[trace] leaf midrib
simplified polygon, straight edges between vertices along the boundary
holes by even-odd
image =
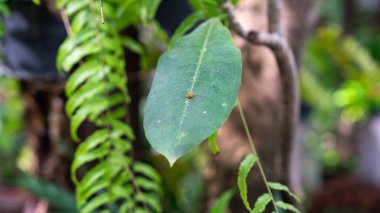
[[[208,41],[210,36],[211,28],[212,30],[213,25],[210,24],[207,30],[206,34],[202,47],[200,51],[200,55],[198,60],[196,69],[195,73],[193,77],[192,84],[189,90],[187,91],[192,92],[193,92],[194,86],[197,80],[198,76],[200,72],[200,68],[203,61],[204,55],[207,50]],[[177,139],[175,146],[176,148],[178,146],[181,140],[180,139],[181,136],[180,135],[182,131],[182,127],[184,119],[186,116],[187,109],[189,104],[189,101],[192,99],[187,99],[185,102],[184,109],[182,112],[182,116],[180,121],[176,139]]]

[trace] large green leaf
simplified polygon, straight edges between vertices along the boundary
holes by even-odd
[[[172,165],[180,157],[191,150],[218,129],[224,123],[234,107],[240,85],[242,68],[240,51],[234,44],[229,31],[216,19],[210,19],[191,33],[178,40],[172,49],[161,56],[145,108],[144,125],[146,136],[153,148],[164,155]]]

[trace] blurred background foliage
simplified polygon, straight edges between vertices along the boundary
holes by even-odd
[[[374,2],[368,1],[357,1],[357,10],[349,33],[343,30],[344,23],[344,1],[332,0],[323,2],[320,6],[321,19],[318,25],[306,44],[305,52],[301,74],[301,89],[302,99],[310,112],[310,120],[313,130],[307,134],[307,143],[314,150],[318,150],[316,154],[327,171],[332,173],[344,170],[352,171],[355,167],[355,157],[343,162],[336,148],[338,129],[340,123],[345,122],[352,124],[363,122],[379,112],[380,108],[380,68],[379,64],[380,54],[380,30],[372,22],[373,16]]]
[[[358,166],[357,157],[351,153],[347,154],[339,147],[348,145],[339,143],[343,130],[348,126],[352,132],[357,125],[361,125],[380,113],[380,27],[373,21],[376,11],[374,6],[376,1],[372,0],[357,1],[355,16],[352,20],[349,28],[345,26],[344,8],[345,0],[323,0],[318,9],[320,16],[308,39],[301,64],[300,82],[303,105],[304,119],[310,127],[305,136],[305,145],[321,167],[322,178],[355,172]],[[25,105],[21,96],[19,81],[3,76],[0,79],[0,183],[8,183],[25,189],[33,193],[36,197],[45,199],[54,207],[65,212],[75,212],[75,202],[73,194],[51,183],[31,176],[33,157],[31,153],[31,149],[26,142],[25,124]],[[204,184],[201,173],[207,163],[210,154],[207,149],[198,149],[178,162],[173,168],[169,168],[161,156],[155,155],[148,159],[160,173],[163,181],[162,185],[164,193],[163,208],[169,212],[198,212],[203,208],[201,200],[205,193],[203,189]],[[159,56],[168,47],[170,31],[164,25],[152,20],[139,27],[138,42],[126,40],[123,44],[141,55],[140,60],[141,70],[148,71],[154,69]],[[220,16],[221,11],[199,5],[196,0],[190,0],[190,6],[204,12],[206,16]],[[0,5],[0,11],[9,12]],[[0,25],[0,35],[4,27]],[[310,203],[311,195],[305,203]],[[129,8],[132,12],[137,8]]]
[[[24,132],[25,114],[25,105],[20,92],[20,86],[18,81],[8,77],[0,76],[0,160],[1,164],[0,169],[0,184],[4,184],[21,188],[26,190],[33,194],[36,198],[40,198],[45,200],[52,206],[54,211],[63,212],[76,212],[75,198],[72,192],[65,190],[51,182],[32,176],[33,164],[33,157],[31,148],[26,142],[26,133]]]
[[[27,163],[18,165],[17,162],[22,161],[23,154],[23,148],[25,139],[25,135],[23,134],[24,120],[23,122],[24,114],[24,106],[20,94],[20,90],[18,82],[16,80],[5,77],[1,77],[0,80],[0,135],[1,133],[0,142],[0,158],[2,165],[0,168],[0,173],[1,177],[11,177],[17,173],[17,169],[27,170]]]

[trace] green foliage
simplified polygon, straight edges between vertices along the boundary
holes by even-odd
[[[179,174],[182,176],[177,187],[178,192],[177,196],[179,207],[178,211],[181,212],[188,213],[197,212],[201,212],[204,189],[205,188],[202,177],[200,173],[196,171],[191,171],[191,172],[185,175],[183,174]],[[171,169],[170,172],[172,171]]]
[[[218,131],[215,131],[211,136],[210,135],[208,139],[210,146],[210,148],[213,154],[215,155],[219,154],[220,151],[218,145],[217,146],[217,141]]]
[[[290,210],[288,211],[299,213],[299,210],[294,207],[293,205],[286,203],[282,201],[276,201],[276,205],[280,208],[284,210]]]
[[[240,193],[241,198],[247,210],[250,211],[252,210],[249,203],[247,193],[247,184],[246,180],[248,176],[249,172],[250,172],[254,165],[258,160],[257,156],[253,155],[254,154],[250,154],[246,156],[240,164],[239,169],[237,183]]]
[[[23,142],[24,136],[22,130],[24,122],[24,105],[20,92],[20,87],[19,83],[15,80],[4,76],[0,76],[0,145],[0,161],[3,162],[0,171],[0,177],[12,177],[16,173],[17,167],[17,159],[22,149]]]
[[[379,75],[380,67],[378,64],[362,46],[351,37],[341,38],[340,30],[335,28],[320,28],[315,39],[311,40],[308,46],[309,54],[306,59],[308,67],[301,76],[301,86],[305,101],[314,108],[325,113],[334,114],[335,110],[341,110],[343,117],[353,122],[357,121],[366,117],[371,113],[380,111],[380,94],[379,89],[380,73]],[[330,112],[326,111],[330,109]]]
[[[214,205],[210,210],[209,213],[221,213],[226,212],[228,205],[234,194],[234,190],[232,189],[230,189],[222,194],[218,199]]]
[[[380,111],[380,94],[379,90],[380,74],[380,69],[377,52],[380,46],[376,45],[377,37],[367,31],[361,32],[360,36],[351,36],[343,35],[340,28],[336,27],[327,27],[318,29],[315,36],[308,41],[304,67],[301,73],[301,92],[303,100],[313,109],[311,116],[313,131],[308,134],[308,143],[314,150],[312,154],[321,159],[322,164],[326,167],[326,172],[330,173],[337,170],[345,170],[352,168],[350,159],[345,160],[339,156],[339,151],[331,148],[337,145],[334,135],[337,133],[337,126],[342,120],[346,122],[353,123],[364,120]]]
[[[300,74],[300,86],[302,93],[301,92],[302,99],[316,110],[322,113],[328,113],[332,111],[335,107],[334,103],[331,100],[333,95],[332,92],[324,87],[319,83],[311,72],[305,68],[304,67],[302,71]]]
[[[31,192],[36,196],[45,200],[55,209],[60,212],[69,212],[73,213],[76,212],[75,205],[75,198],[73,194],[61,188],[50,182],[31,176],[24,176],[14,179],[16,180],[11,180],[13,184],[26,189]]]
[[[221,5],[223,2],[223,0],[188,0],[189,3],[195,11],[202,11],[203,14],[208,18],[219,16],[224,16],[224,14],[221,9]],[[232,2],[236,3],[236,1],[235,0]]]
[[[4,29],[5,31],[3,21],[4,16],[8,16],[10,15],[10,11],[7,5],[6,4],[5,0],[0,0],[0,37],[4,35]]]
[[[175,32],[171,38],[169,45],[170,50],[177,41],[180,38],[192,28],[196,23],[204,18],[204,15],[202,11],[197,11],[187,17],[186,19],[182,21],[181,25],[177,28]]]
[[[105,24],[100,24],[100,6],[91,0],[87,1],[79,1],[57,0],[58,6],[64,9],[71,23],[71,33],[59,49],[57,60],[57,68],[67,71],[74,71],[67,81],[66,92],[68,99],[66,106],[66,111],[71,120],[71,133],[74,140],[79,141],[78,131],[83,122],[88,121],[97,126],[97,130],[80,143],[76,151],[72,167],[72,179],[76,186],[77,205],[80,212],[93,212],[97,211],[108,212],[162,212],[159,198],[161,194],[160,177],[156,171],[146,164],[134,161],[130,156],[131,148],[131,142],[134,138],[133,130],[125,123],[127,113],[126,108],[130,99],[126,88],[127,78],[125,70],[124,54],[123,45],[137,52],[142,52],[140,45],[132,39],[121,35],[120,31],[129,26],[136,25],[141,21],[152,18],[160,1],[146,1],[142,2],[133,0],[122,1],[112,0],[103,0]],[[127,11],[132,12],[126,15]]]
[[[266,208],[266,207],[271,201],[271,196],[267,193],[262,194],[260,197],[259,197],[255,203],[253,210],[251,212],[253,213],[257,213],[264,212]]]
[[[34,4],[39,5],[40,5],[41,1],[40,3],[40,0],[32,0]]]
[[[275,182],[268,182],[268,186],[272,189],[275,190],[284,191],[286,192],[294,199],[299,203],[302,201],[294,194],[290,191],[288,187],[279,183]]]
[[[265,176],[263,178],[269,192],[261,195],[256,201],[254,205],[253,209],[252,209],[248,199],[247,190],[247,178],[249,173],[252,169],[255,163],[258,162],[260,167],[260,163],[258,157],[253,154],[248,154],[241,162],[239,168],[237,183],[240,192],[240,196],[242,200],[244,205],[249,212],[254,213],[264,212],[268,204],[272,201],[276,204],[277,207],[287,210],[298,212],[296,208],[290,204],[280,201],[275,201],[272,195],[271,190],[285,191],[294,199],[298,202],[301,202],[299,198],[294,194],[290,191],[288,187],[279,183],[275,182],[267,182]]]
[[[67,15],[70,26],[69,35],[59,50],[57,58],[57,69],[71,73],[65,91],[68,98],[66,105],[66,112],[71,121],[70,130],[73,139],[80,143],[75,153],[75,157],[71,169],[71,177],[76,187],[76,201],[71,194],[48,182],[31,177],[25,177],[15,180],[16,184],[28,189],[38,196],[46,200],[59,211],[70,212],[152,212],[163,212],[159,198],[162,194],[160,175],[150,166],[141,162],[134,161],[131,155],[134,136],[132,129],[126,124],[127,116],[127,107],[130,100],[126,86],[124,47],[142,56],[141,64],[143,69],[150,69],[168,43],[167,37],[154,18],[156,12],[161,0],[103,0],[105,24],[100,23],[100,2],[95,0],[57,0],[56,4]],[[170,51],[163,55],[159,61],[156,75],[145,111],[144,126],[149,140],[154,148],[165,155],[172,164],[179,158],[208,137],[214,155],[220,151],[216,142],[217,130],[226,120],[236,103],[237,93],[240,86],[242,70],[240,51],[235,47],[228,29],[222,25],[219,19],[225,16],[221,9],[222,0],[189,0],[196,11],[186,19],[176,31],[170,42]],[[247,209],[252,212],[262,212],[273,198],[270,194],[266,193],[259,197],[252,210],[248,201],[247,188],[247,177],[258,158],[251,153],[244,159],[239,168],[238,185],[241,197]],[[181,180],[180,203],[190,212],[202,208],[191,204],[198,203],[202,195],[203,182],[199,174],[190,172],[187,176]],[[235,191],[227,190],[210,209],[210,213],[225,212]],[[128,27],[137,27],[142,30],[137,41],[120,33]],[[90,121],[97,129],[88,136],[81,131],[81,125]],[[284,191],[295,197],[286,186],[276,183],[268,183],[272,189]],[[297,211],[294,207],[278,200],[275,205],[286,210]],[[0,12],[5,15],[10,14],[4,2],[0,0]],[[190,34],[183,36],[200,21],[210,18]],[[36,5],[40,4],[40,0],[32,0]],[[238,0],[232,0],[232,4],[237,4]],[[4,30],[0,24],[0,35]]]
[[[210,19],[191,33],[178,40],[173,49],[165,53],[159,60],[155,77],[146,103],[144,115],[144,127],[147,138],[153,148],[164,155],[172,165],[180,157],[191,150],[197,145],[207,138],[223,124],[231,112],[236,100],[241,80],[241,57],[240,52],[234,45],[229,31],[216,19]]]

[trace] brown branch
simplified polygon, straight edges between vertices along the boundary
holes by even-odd
[[[268,17],[268,25],[269,32],[273,33],[276,32],[280,34],[282,34],[281,23],[280,21],[281,13],[279,2],[278,0],[267,0],[268,3],[267,6],[268,13],[267,11]]]
[[[282,113],[283,113],[281,129],[281,148],[283,155],[281,156],[282,172],[282,179],[285,184],[289,184],[289,173],[288,175],[291,149],[295,136],[296,127],[299,113],[299,95],[298,91],[299,87],[298,78],[298,72],[293,53],[287,40],[279,33],[280,27],[277,15],[272,15],[277,12],[278,6],[273,5],[272,9],[275,11],[267,11],[270,13],[267,17],[272,17],[271,20],[272,30],[276,29],[276,32],[261,32],[244,30],[241,25],[236,19],[235,10],[233,6],[229,1],[224,4],[224,10],[228,13],[232,30],[241,37],[253,44],[266,46],[272,50],[275,56],[279,69],[281,81],[282,103]],[[274,0],[269,0],[273,3],[277,1]]]

